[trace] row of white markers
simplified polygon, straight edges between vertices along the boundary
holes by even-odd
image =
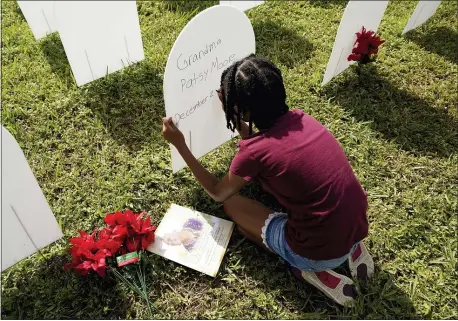
[[[249,19],[243,12],[263,3],[265,1],[221,1],[221,5],[206,9],[191,20],[179,35],[169,55],[164,76],[164,99],[167,116],[171,116],[185,135],[187,143],[196,157],[200,157],[232,138],[234,134],[226,129],[224,116],[215,93],[222,71],[234,61],[255,52],[255,35]],[[83,85],[145,58],[144,53],[137,10],[135,1],[17,1],[37,40],[53,32],[58,31],[78,86]],[[2,271],[19,261],[62,237],[62,232],[19,146],[13,136],[2,126]],[[350,65],[346,58],[352,49],[356,34],[363,26],[376,32],[389,1],[349,1],[342,18],[323,81],[323,86]],[[405,28],[404,33],[426,22],[436,11],[440,1],[420,1]],[[172,146],[172,168],[174,172],[183,168],[186,164]]]

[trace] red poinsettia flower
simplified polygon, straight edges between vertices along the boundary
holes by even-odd
[[[151,225],[151,221],[149,217],[144,220],[145,213],[134,214],[130,209],[123,212],[117,212],[113,214],[107,214],[105,221],[111,228],[112,226],[111,235],[107,238],[112,238],[119,241],[124,241],[125,237],[126,246],[128,251],[132,252],[147,248],[154,240],[154,232],[156,227]]]
[[[126,225],[127,223],[127,216],[123,214],[123,213],[118,211],[112,214],[107,214],[104,220],[109,226],[113,228],[114,227],[118,225]]]
[[[106,257],[113,254],[107,249],[102,249],[98,250],[95,254],[90,251],[86,248],[77,246],[74,246],[69,250],[72,255],[72,262],[65,265],[65,269],[73,269],[78,274],[84,276],[88,274],[92,270],[99,274],[101,277],[105,277],[107,265],[106,264]]]
[[[361,60],[361,56],[363,55],[357,53],[353,53],[349,55],[347,59],[349,61],[357,61]]]
[[[92,234],[89,234],[83,231],[78,231],[81,237],[77,237],[71,238],[69,240],[72,245],[79,247],[83,247],[89,250],[90,251],[92,251],[96,249],[95,241],[95,237],[97,232],[97,228],[96,230],[94,230]]]
[[[107,268],[106,259],[107,256],[111,256],[111,253],[107,250],[100,250],[94,255],[92,254],[85,259],[80,261],[79,263],[72,263],[69,267],[73,268],[76,273],[83,276],[87,275],[92,270],[96,272],[100,277],[105,277]]]
[[[154,230],[155,231],[157,226],[153,226],[151,223],[150,217],[147,217],[143,222],[141,229],[139,234],[142,236],[142,249],[147,249],[150,244],[154,242],[155,238]]]
[[[111,227],[114,227],[119,225],[124,226],[132,225],[141,215],[142,214],[136,214],[134,213],[130,210],[126,210],[123,212],[119,211],[113,214],[107,214],[105,218],[105,222]]]
[[[66,269],[68,269],[72,268],[77,265],[83,261],[87,258],[89,258],[93,256],[92,252],[83,247],[73,246],[69,251],[72,256],[72,262],[66,265]]]
[[[114,254],[118,252],[123,243],[124,239],[127,234],[127,228],[122,226],[117,226],[113,229],[109,228],[105,228],[101,231],[100,231],[98,235],[99,239],[96,243],[96,247],[99,249],[107,249]]]
[[[156,230],[156,226],[151,225],[151,223],[150,216],[143,220],[143,216],[146,214],[141,212],[141,216],[132,224],[132,227],[137,236],[140,236],[140,240],[136,239],[135,241],[141,241],[141,245],[138,245],[139,249],[146,249],[153,241],[154,243],[154,231]],[[128,240],[129,242],[129,237]]]
[[[347,58],[348,61],[357,61],[364,64],[370,62],[370,56],[373,54],[377,54],[379,46],[385,42],[385,40],[383,40],[372,31],[367,31],[365,27],[362,27],[362,31],[357,33],[356,34],[357,38],[354,45],[355,46],[352,50],[352,52]]]
[[[126,238],[126,242],[127,250],[130,252],[139,251],[141,248],[141,237],[138,235],[132,235],[134,236],[129,236]]]
[[[69,238],[72,245],[69,251],[72,256],[72,262],[65,265],[65,269],[73,269],[78,275],[87,275],[89,272],[94,271],[104,278],[107,268],[106,257],[123,255],[129,252],[133,252],[146,249],[154,240],[154,232],[157,228],[151,224],[151,220],[144,212],[136,214],[129,210],[106,215],[105,222],[110,226],[104,228],[97,233],[96,229],[91,235],[83,231],[79,231],[80,237]]]

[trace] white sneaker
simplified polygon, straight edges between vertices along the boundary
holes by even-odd
[[[366,280],[372,277],[374,270],[374,263],[372,258],[370,254],[362,241],[358,243],[358,244],[353,254],[349,256],[348,260],[351,273],[354,279]]]
[[[302,281],[306,281],[320,290],[328,297],[335,301],[337,303],[341,305],[351,306],[355,303],[355,299],[357,295],[351,279],[343,275],[337,273],[331,270],[320,272],[315,272],[301,271],[295,267],[291,270],[295,277]]]

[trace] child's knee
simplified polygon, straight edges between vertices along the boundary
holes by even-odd
[[[247,231],[241,227],[237,225],[236,227],[239,234],[240,234],[245,237],[249,236]]]
[[[225,213],[228,217],[232,218],[233,209],[233,205],[230,203],[232,203],[231,199],[229,199],[223,202],[223,208]]]

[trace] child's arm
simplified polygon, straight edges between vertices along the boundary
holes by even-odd
[[[200,163],[193,155],[186,144],[182,133],[174,124],[171,118],[165,119],[163,121],[163,135],[165,139],[176,147],[178,151],[189,167],[193,174],[202,186],[213,199],[218,202],[223,202],[238,192],[247,183],[244,179],[229,172],[220,182],[214,175],[204,168]]]

